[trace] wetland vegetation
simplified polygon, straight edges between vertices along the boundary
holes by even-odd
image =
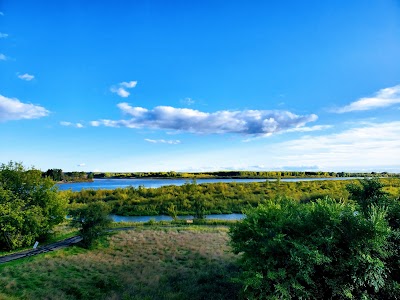
[[[334,199],[347,201],[349,196],[346,186],[359,180],[340,180],[285,182],[279,180],[274,182],[266,181],[262,182],[240,183],[233,182],[227,183],[216,183],[198,184],[194,181],[186,183],[182,186],[165,186],[157,188],[132,187],[126,188],[119,188],[112,190],[82,190],[78,192],[66,191],[60,192],[63,196],[69,198],[71,206],[78,206],[82,204],[98,201],[104,201],[110,206],[113,214],[128,216],[153,215],[170,215],[171,213],[179,215],[212,214],[219,214],[240,213],[245,209],[255,207],[271,199],[287,197],[302,202],[307,202],[328,196]],[[390,198],[396,198],[400,193],[400,178],[384,178],[380,180],[384,186],[383,190],[388,193]]]

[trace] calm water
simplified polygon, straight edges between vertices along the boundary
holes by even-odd
[[[66,190],[79,191],[83,189],[92,189],[96,190],[101,189],[110,189],[123,188],[131,186],[136,187],[143,186],[147,188],[155,188],[168,185],[174,185],[179,186],[191,181],[187,179],[94,179],[94,181],[92,182],[72,183],[58,184],[59,190]],[[234,182],[243,183],[246,182],[255,182],[274,181],[277,179],[195,179],[198,184],[205,183]],[[281,179],[282,182],[314,181],[325,180],[342,180],[357,179],[355,178],[346,177],[344,178],[336,178],[305,178],[285,179]]]
[[[164,215],[154,216],[127,216],[111,215],[111,219],[112,218],[114,222],[147,222],[151,220],[152,219],[155,221],[173,221],[172,217]],[[206,216],[206,219],[223,220],[240,220],[244,218],[246,216],[243,214],[212,214]],[[183,220],[193,219],[193,216],[178,216],[178,219],[185,219]]]

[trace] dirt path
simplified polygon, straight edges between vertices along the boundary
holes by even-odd
[[[19,259],[27,257],[60,249],[68,247],[81,241],[83,237],[75,236],[70,238],[54,243],[44,246],[36,248],[38,249],[27,250],[0,257],[0,264]],[[120,228],[114,228],[108,231],[117,231],[134,230],[136,227],[122,227]],[[169,227],[175,227],[174,225]],[[181,228],[180,226],[176,228]],[[209,225],[212,226],[214,225]]]
[[[37,249],[27,250],[11,254],[10,255],[0,256],[0,264],[2,264],[11,261],[35,255],[68,247],[81,241],[83,237],[77,236],[75,236],[70,238],[57,242],[44,246],[38,247]],[[131,230],[135,228],[129,227],[124,227],[122,228],[118,228],[112,229],[109,231],[122,230]]]
[[[27,250],[20,252],[0,257],[0,264],[19,259],[47,252],[56,250],[67,247],[73,244],[77,243],[83,239],[79,236],[75,236],[70,238],[54,243],[44,246],[36,248],[38,249]]]

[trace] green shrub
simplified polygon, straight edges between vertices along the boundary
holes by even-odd
[[[97,240],[101,236],[105,233],[106,229],[110,227],[111,221],[109,216],[110,210],[109,206],[103,202],[93,202],[84,206],[71,211],[70,216],[72,217],[71,226],[78,228],[83,239],[82,242],[83,245],[88,248],[92,246]]]
[[[369,216],[359,213],[357,205],[340,203],[328,198],[310,203],[302,204],[292,200],[272,200],[257,208],[249,210],[245,219],[235,224],[231,229],[232,246],[235,253],[242,253],[241,264],[244,271],[239,279],[243,285],[244,294],[251,299],[377,299],[385,290],[385,286],[393,286],[393,282],[388,283],[387,279],[391,269],[387,264],[393,257],[389,251],[391,230],[386,219],[386,210],[376,206],[371,207]],[[392,292],[391,298],[396,299],[396,291]]]

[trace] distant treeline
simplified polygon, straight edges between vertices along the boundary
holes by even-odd
[[[114,172],[96,173],[92,174],[94,178],[173,178],[187,178],[191,179],[196,178],[198,179],[203,178],[255,178],[253,179],[262,178],[326,178],[337,177],[399,177],[400,174],[384,172],[380,173],[373,172],[365,173],[334,172],[312,171],[229,171],[207,172],[196,172],[192,173],[168,171],[170,172],[128,172],[120,173]]]
[[[193,172],[193,173],[169,171],[170,172],[126,172],[122,173],[116,172],[76,172],[63,172],[62,169],[49,169],[45,172],[43,172],[43,177],[49,177],[57,182],[73,182],[92,181],[94,178],[99,179],[112,178],[116,179],[143,178],[169,178],[206,179],[210,178],[219,179],[223,178],[248,179],[258,179],[263,178],[267,179],[288,178],[311,178],[354,177],[382,177],[387,178],[396,177],[400,177],[400,174],[384,172],[380,173],[375,172],[365,173],[334,172],[312,171],[229,171],[207,172]]]
[[[62,169],[49,169],[45,172],[42,172],[42,177],[48,177],[57,182],[77,182],[92,181],[93,179],[93,173],[89,173],[81,171],[82,172],[63,172]]]
[[[267,181],[263,182],[241,183],[215,183],[199,184],[195,182],[187,183],[182,186],[165,186],[157,188],[131,187],[112,190],[83,190],[78,192],[66,191],[60,192],[69,198],[72,206],[97,201],[103,201],[109,204],[114,214],[130,216],[139,215],[145,215],[176,214],[180,215],[189,214],[202,215],[200,214],[241,213],[244,208],[255,207],[269,199],[280,197],[289,197],[303,202],[307,202],[328,196],[334,199],[348,200],[348,193],[345,187],[350,183],[355,183],[359,180],[329,180],[317,181],[283,182],[278,180],[274,182]],[[400,194],[400,178],[395,178],[379,179],[385,186],[385,191],[393,198],[398,198]]]

